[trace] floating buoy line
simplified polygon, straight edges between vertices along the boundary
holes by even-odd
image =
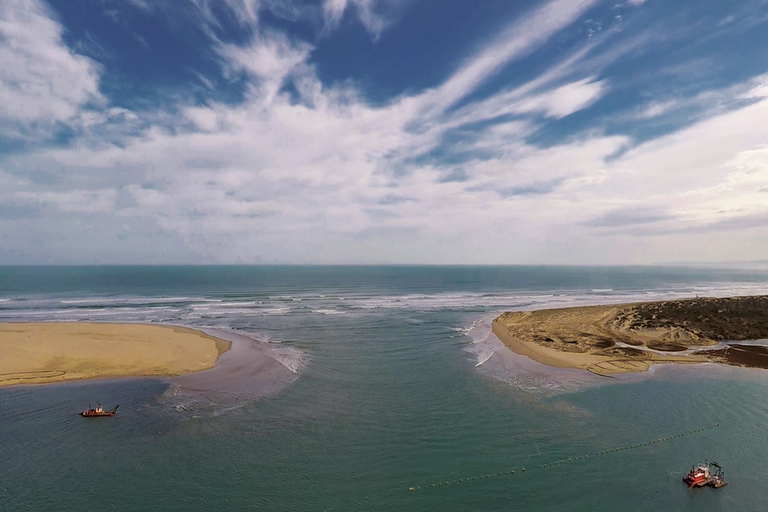
[[[675,434],[636,444],[627,445],[570,457],[556,461],[529,467],[528,471],[553,467],[568,463],[643,447],[671,440],[686,436],[685,432]],[[435,489],[450,486],[477,482],[493,478],[522,474],[526,472],[526,467],[521,467],[482,475],[478,475],[433,483],[408,488],[410,492],[414,492]],[[719,427],[719,422],[706,427],[690,430],[687,434],[696,434],[701,432]]]

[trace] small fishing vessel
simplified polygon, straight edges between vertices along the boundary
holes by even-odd
[[[105,410],[99,403],[95,408],[91,408],[89,403],[89,408],[86,410],[79,413],[82,417],[111,417],[115,415],[118,408],[119,404],[110,410]]]
[[[727,483],[724,478],[724,474],[720,465],[715,462],[705,462],[692,469],[682,480],[690,487],[702,487],[708,485],[717,488],[727,485]],[[717,469],[713,472],[710,468],[712,467]]]

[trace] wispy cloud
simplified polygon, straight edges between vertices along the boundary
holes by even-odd
[[[237,42],[220,37],[220,19],[206,0],[196,0],[196,15],[210,40],[211,53],[227,78],[244,84],[243,101],[225,103],[178,93],[164,110],[144,111],[113,107],[98,90],[100,69],[93,61],[68,49],[62,41],[62,28],[43,5],[32,0],[13,0],[16,11],[3,4],[0,31],[12,44],[0,47],[1,127],[16,134],[68,125],[75,134],[71,143],[6,155],[0,162],[0,175],[7,186],[0,196],[0,209],[16,228],[27,230],[42,217],[53,223],[78,218],[120,248],[126,240],[165,236],[180,247],[165,254],[196,261],[310,260],[316,262],[380,261],[401,262],[640,262],[663,253],[663,244],[651,247],[664,233],[690,233],[691,247],[701,244],[708,226],[753,226],[768,213],[765,190],[768,176],[765,76],[684,97],[659,97],[611,109],[607,115],[633,122],[650,121],[695,107],[696,112],[671,132],[639,143],[620,130],[607,131],[600,116],[544,145],[534,142],[543,129],[562,127],[616,93],[617,79],[605,71],[651,43],[647,33],[629,37],[615,45],[616,32],[596,35],[557,51],[534,77],[486,88],[504,69],[548,48],[598,4],[597,0],[553,0],[520,16],[462,61],[437,85],[372,104],[362,84],[324,82],[313,58],[314,44],[262,24],[262,3],[231,0],[226,5],[248,36]],[[337,28],[350,8],[375,36],[388,22],[365,20],[377,12],[374,2],[327,0],[321,12],[327,30]],[[626,238],[650,244],[646,254],[632,252]],[[87,235],[61,227],[74,242]],[[8,115],[13,105],[30,105]]]
[[[347,7],[347,0],[325,0],[323,4],[323,11],[327,30],[331,30],[337,27]]]
[[[471,57],[447,80],[431,93],[429,98],[436,108],[444,110],[463,98],[497,72],[512,59],[523,57],[554,34],[571,24],[588,9],[596,4],[598,0],[556,0],[546,4],[524,18],[513,23],[477,54]]]
[[[395,21],[397,12],[408,0],[323,0],[324,31],[328,33],[337,28],[346,12],[353,11],[355,16],[371,35],[376,39],[381,35],[383,31]]]
[[[252,89],[258,90],[257,94],[262,101],[271,102],[284,83],[289,73],[301,64],[305,63],[311,47],[307,44],[292,41],[279,32],[269,31],[256,35],[247,46],[239,46],[231,44],[219,46],[218,52],[225,60],[225,65],[230,73],[246,72],[252,80]]]
[[[33,139],[50,136],[58,122],[66,122],[76,117],[81,110],[91,104],[103,104],[104,100],[98,89],[99,68],[93,61],[70,50],[62,40],[62,28],[47,8],[37,0],[8,0],[0,3],[0,110],[0,134],[10,138]]]
[[[634,208],[622,208],[604,213],[597,217],[586,221],[583,224],[587,226],[603,228],[623,228],[630,226],[653,224],[674,219],[674,217],[667,212],[656,207],[636,207]]]

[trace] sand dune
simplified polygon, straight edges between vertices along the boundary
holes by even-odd
[[[512,350],[550,366],[585,369],[594,373],[607,376],[619,373],[644,371],[655,363],[696,363],[709,361],[742,366],[768,368],[768,355],[764,347],[735,345],[724,350],[700,350],[724,340],[768,339],[768,296],[755,297],[701,298],[683,300],[556,309],[527,312],[509,312],[503,314],[493,322],[493,332]]]

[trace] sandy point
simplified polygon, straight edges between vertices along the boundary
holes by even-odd
[[[230,342],[190,328],[161,325],[69,322],[52,323],[0,323],[0,386],[28,384],[42,384],[85,379],[139,376],[175,376],[211,369],[219,357],[231,347]]]
[[[764,340],[768,335],[768,296],[738,296],[721,298],[704,297],[700,298],[626,304],[587,306],[531,311],[506,312],[493,321],[492,330],[502,342],[513,351],[550,366],[581,369],[603,376],[646,371],[651,365],[664,363],[691,364],[710,362],[756,368],[768,368],[768,346],[745,342],[749,340]]]

